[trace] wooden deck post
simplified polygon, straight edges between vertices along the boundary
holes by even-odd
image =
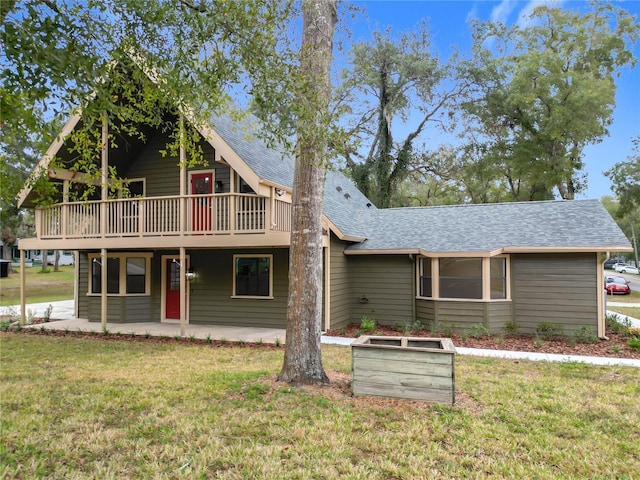
[[[101,251],[100,259],[101,265],[101,326],[104,332],[107,326],[107,262],[107,250],[103,248]]]
[[[25,290],[26,282],[26,273],[25,269],[26,265],[25,258],[25,250],[20,249],[20,298],[21,312],[20,325],[26,325],[26,294]]]
[[[179,262],[180,268],[179,267],[180,277],[180,333],[181,337],[186,337],[186,274],[187,268],[186,255],[186,251],[185,247],[180,247],[180,258]]]

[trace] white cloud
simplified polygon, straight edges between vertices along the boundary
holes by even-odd
[[[532,23],[530,16],[534,9],[539,6],[546,5],[550,7],[561,7],[565,1],[563,0],[530,0],[520,11],[518,15],[518,19],[516,23],[519,27],[524,28],[530,26]]]
[[[467,13],[465,18],[466,22],[468,22],[474,19],[478,18],[478,8],[477,4],[474,4],[471,10]]]
[[[517,2],[514,0],[502,0],[499,4],[492,9],[490,17],[490,22],[497,22],[506,23],[509,16],[516,6]]]

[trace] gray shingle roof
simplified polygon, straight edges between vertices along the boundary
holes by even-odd
[[[256,133],[261,128],[259,122],[255,117],[248,115],[240,120],[236,120],[227,115],[212,117],[213,128],[228,145],[237,153],[258,176],[265,180],[291,189],[293,185],[294,157],[288,153],[277,149],[269,149]],[[377,208],[356,187],[353,182],[338,171],[328,170],[326,177],[324,204],[324,213],[345,235],[364,238],[365,224],[362,218],[364,213]]]
[[[377,209],[356,187],[352,181],[338,171],[327,171],[324,201],[324,214],[346,236],[367,239],[347,248],[352,251],[376,251],[421,250],[429,252],[488,252],[503,248],[547,248],[552,249],[577,248],[588,249],[629,248],[628,240],[598,200],[554,201],[384,209]],[[261,126],[258,119],[250,115],[238,121],[225,114],[212,119],[213,128],[261,179],[292,189],[293,179],[294,159],[287,151],[268,148],[256,133]]]
[[[381,209],[370,213],[365,242],[348,247],[351,251],[384,250],[411,250],[420,249],[430,252],[487,252],[502,248],[536,248],[562,249],[567,248],[600,249],[629,248],[629,242],[618,226],[598,200],[575,200],[571,201],[553,201],[409,208]]]

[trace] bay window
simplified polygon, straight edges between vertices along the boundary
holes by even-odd
[[[508,299],[508,260],[506,256],[498,257],[460,257],[420,258],[418,264],[418,296],[424,298],[448,299],[489,300]]]

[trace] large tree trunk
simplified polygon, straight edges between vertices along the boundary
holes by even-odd
[[[283,365],[278,380],[296,384],[328,383],[329,379],[323,369],[321,355],[322,289],[322,210],[327,146],[328,142],[327,119],[330,94],[330,69],[333,33],[337,18],[335,0],[307,0],[303,6],[304,25],[300,59],[301,76],[297,94],[298,114],[296,156],[293,191],[291,244],[290,249],[289,288],[285,352]]]

